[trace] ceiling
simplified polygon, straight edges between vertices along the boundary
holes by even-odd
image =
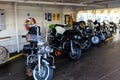
[[[92,4],[90,5],[95,4],[102,5],[106,4],[107,5],[109,3],[113,3],[114,4],[120,2],[120,0],[23,0],[26,1],[36,1],[41,2],[39,1],[50,2],[55,2],[66,3],[70,3],[81,4],[79,3],[90,4],[88,5]]]
[[[85,7],[91,6],[100,7],[104,7],[102,6],[106,7],[110,4],[116,4],[120,3],[120,0],[0,0],[0,2],[13,2],[24,3],[37,4],[43,4],[56,5],[60,5],[73,6],[87,6]]]

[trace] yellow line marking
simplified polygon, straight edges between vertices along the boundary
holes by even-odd
[[[104,41],[108,41],[114,38],[112,37],[109,38]]]
[[[21,53],[19,54],[14,56],[8,59],[8,61],[10,61],[19,57],[23,55],[23,53]]]

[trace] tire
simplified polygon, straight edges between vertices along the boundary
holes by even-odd
[[[92,45],[90,40],[87,40],[86,43],[87,46],[83,49],[86,50],[90,49]]]
[[[99,35],[102,37],[100,37],[102,41],[105,41],[107,37],[105,36],[107,36],[104,32],[103,35]]]
[[[111,37],[112,35],[112,34],[109,30],[107,33],[107,38]]]
[[[91,38],[91,42],[96,45],[97,44],[101,43],[100,42],[100,40],[98,36],[94,36]]]
[[[79,60],[81,56],[81,49],[76,47],[73,47],[73,50],[76,52],[72,53],[71,51],[69,55],[71,60]]]
[[[85,47],[84,42],[80,42],[80,48],[83,50],[85,50]]]
[[[34,68],[33,73],[34,80],[52,80],[53,74],[53,68],[52,68],[48,65],[44,63],[46,62],[42,62],[41,67],[42,68],[43,68],[45,72],[43,72],[42,71],[41,76],[39,75],[38,70],[38,65]]]
[[[107,39],[107,33],[104,33],[106,39],[105,40]]]
[[[8,61],[9,57],[9,55],[8,51],[5,47],[1,46],[0,47],[0,64],[2,64]]]

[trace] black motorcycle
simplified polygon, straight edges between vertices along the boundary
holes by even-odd
[[[109,30],[112,34],[113,33],[117,32],[117,27],[115,23],[114,22],[110,22],[109,25]]]
[[[102,24],[103,32],[106,33],[106,37],[108,38],[112,36],[112,33],[110,29],[109,25],[107,25],[107,22],[103,21],[103,26]]]
[[[102,29],[100,25],[98,28],[98,26],[94,28],[94,30],[95,34],[99,37],[100,41],[105,41],[107,38],[107,34],[108,33],[104,32],[103,27]]]
[[[91,40],[89,36],[86,31],[85,27],[82,26],[86,26],[84,21],[79,21],[81,22],[74,22],[73,24],[73,28],[74,30],[80,32],[78,33],[80,37],[81,37],[78,41],[82,50],[86,50],[91,48],[92,44],[91,45]]]
[[[69,28],[65,25],[56,24],[55,23],[54,28],[50,29],[49,34],[49,35],[53,37],[51,38],[49,38],[50,43],[49,41],[49,43],[55,47],[56,47],[56,50],[58,50],[62,53],[69,55],[69,58],[73,60],[78,60],[80,58],[81,54],[81,49],[79,44],[76,40],[76,38],[80,38],[80,37],[77,33],[77,32],[71,29],[66,29]]]
[[[27,58],[26,64],[27,68],[27,70],[31,70],[31,72],[33,76],[34,79],[37,80],[52,80],[53,74],[53,69],[55,68],[54,63],[54,58],[50,53],[54,52],[53,51],[53,48],[50,47],[50,45],[46,44],[43,38],[42,36],[41,38],[40,32],[40,28],[37,26],[38,27],[35,26],[31,27],[26,37],[27,41],[31,43],[27,45],[24,45],[24,46],[23,50]]]
[[[101,36],[99,35],[101,35],[99,30],[100,30],[99,26],[100,28],[100,25],[97,21],[93,22],[91,21],[87,23],[90,25],[87,25],[86,32],[91,39],[92,44],[95,45],[99,44],[101,40]]]

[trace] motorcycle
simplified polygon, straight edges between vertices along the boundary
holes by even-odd
[[[103,31],[103,27],[102,29],[100,25],[98,29],[98,25],[95,29],[95,34],[99,37],[100,41],[105,41],[107,39],[107,35],[106,32]]]
[[[103,21],[103,23],[101,23],[102,31],[106,36],[106,38],[108,38],[112,36],[112,33],[109,29],[107,22]]]
[[[71,60],[78,60],[80,58],[81,54],[81,49],[79,44],[75,39],[75,37],[80,38],[80,36],[78,36],[74,30],[68,29],[66,28],[69,28],[65,25],[56,24],[51,26],[50,24],[50,28],[52,27],[52,30],[51,28],[49,32],[50,37],[51,36],[54,36],[51,38],[49,38],[50,43],[49,41],[49,43],[56,47],[56,50],[61,52],[61,55],[63,53],[68,55]]]
[[[86,27],[84,31],[87,36],[88,36],[90,40],[93,45],[96,45],[100,43],[100,39],[97,33],[96,32],[95,26],[92,20],[88,20]]]
[[[23,50],[27,58],[26,65],[27,66],[27,70],[30,70],[32,74],[34,79],[37,80],[52,80],[53,74],[53,69],[55,68],[54,63],[54,57],[50,54],[53,52],[53,48],[49,45],[44,42],[46,41],[44,41],[42,36],[40,35],[40,31],[38,30],[40,30],[38,26],[36,26],[38,27],[35,26],[31,27],[26,37],[27,41],[31,43],[27,45],[24,45],[24,46]],[[27,75],[30,76],[30,75],[31,74]]]
[[[112,34],[113,33],[117,32],[117,27],[115,23],[114,22],[110,22],[109,25],[109,30]]]
[[[85,50],[90,49],[91,45],[92,46],[90,38],[86,32],[85,28],[81,26],[84,26],[85,25],[85,22],[81,21],[79,22],[74,22],[73,24],[73,28],[74,30],[78,30],[79,32],[79,36],[81,37],[78,41],[82,50]],[[84,24],[84,25],[80,25],[83,24]]]

